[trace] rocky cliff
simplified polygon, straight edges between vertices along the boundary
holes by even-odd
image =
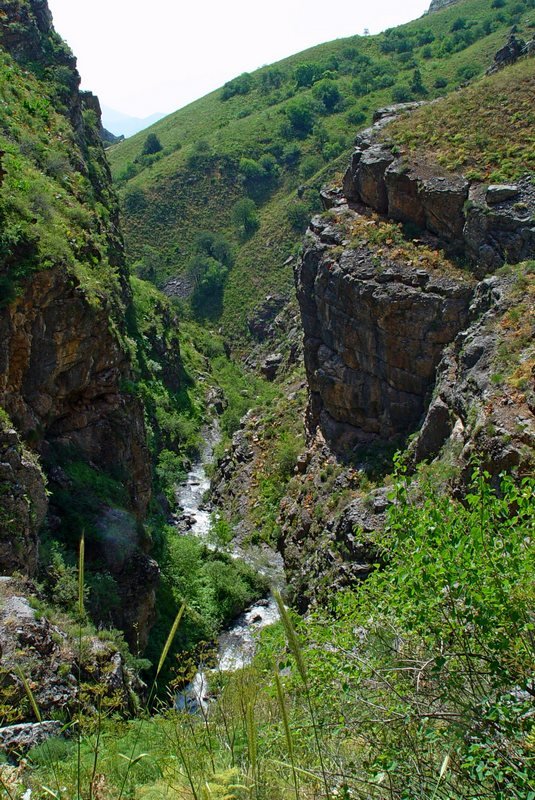
[[[375,234],[381,235],[381,223],[373,219],[365,220],[362,235],[354,230],[362,221],[346,206],[330,212],[327,219],[315,218],[307,237],[303,257],[296,271],[296,284],[304,331],[305,358],[310,394],[308,422],[310,430],[320,426],[328,441],[339,451],[346,451],[358,444],[378,439],[387,440],[406,433],[415,428],[423,412],[427,395],[444,346],[452,340],[465,323],[472,286],[470,279],[452,268],[449,275],[426,261],[424,255],[407,250],[386,235],[380,248],[369,241]]]
[[[484,184],[468,180],[464,175],[447,173],[429,157],[398,155],[388,136],[389,125],[397,115],[419,106],[412,104],[379,110],[373,127],[359,134],[341,190],[331,188],[322,194],[327,213],[314,219],[307,236],[303,257],[294,274],[304,331],[305,362],[310,390],[309,427],[312,432],[319,425],[328,442],[341,452],[374,438],[385,440],[416,430],[424,412],[444,349],[466,325],[474,281],[507,262],[511,265],[532,258],[535,253],[535,193],[530,173],[510,184]]]
[[[45,527],[75,542],[82,530],[61,528],[61,504],[55,502],[56,493],[62,495],[64,508],[76,486],[62,470],[66,463],[86,464],[90,475],[106,474],[125,487],[119,509],[103,499],[92,510],[93,522],[87,534],[89,563],[99,563],[116,581],[122,602],[113,619],[143,648],[152,614],[158,569],[147,555],[142,523],[151,493],[151,475],[142,405],[126,388],[132,384],[131,333],[125,320],[133,318],[131,292],[125,265],[116,201],[100,138],[100,107],[93,95],[80,93],[75,59],[53,29],[51,14],[44,0],[0,2],[0,37],[4,104],[1,121],[3,180],[1,195],[0,302],[0,403],[11,421],[3,423],[1,471],[3,520],[9,518],[1,534],[0,569],[8,574],[15,570],[35,574],[38,537],[47,507],[38,459],[43,464],[54,500]],[[105,543],[120,536],[126,530],[122,558]],[[129,519],[118,524],[117,514]]]
[[[303,609],[316,600],[324,601],[332,588],[364,578],[380,558],[375,544],[388,504],[388,486],[382,485],[392,469],[391,456],[395,449],[405,450],[405,462],[418,477],[431,470],[438,485],[461,495],[477,458],[493,477],[506,470],[529,475],[535,462],[534,240],[535,197],[532,172],[505,183],[486,183],[444,170],[428,153],[403,155],[389,140],[389,126],[396,116],[419,105],[378,111],[374,127],[360,134],[342,187],[329,187],[322,192],[325,214],[312,219],[295,277],[304,333],[304,356],[309,392],[306,420],[308,443],[279,509],[280,544],[296,603]]]

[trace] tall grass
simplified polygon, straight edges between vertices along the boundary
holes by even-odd
[[[289,648],[295,660],[298,671],[304,688],[306,701],[314,734],[314,738],[318,755],[325,792],[325,796],[329,799],[331,795],[324,762],[320,737],[319,728],[313,704],[307,670],[302,649],[298,638],[285,605],[279,592],[277,591],[274,596],[277,603],[284,628]]]

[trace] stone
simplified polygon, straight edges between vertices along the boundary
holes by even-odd
[[[387,195],[387,206],[388,216],[393,219],[405,223],[410,223],[421,229],[425,229],[426,217],[420,191],[420,177],[417,168],[400,158],[392,162],[385,171],[384,177]]]
[[[328,210],[332,208],[338,207],[346,204],[346,198],[341,188],[335,187],[325,186],[320,189],[320,199],[324,210]]]
[[[513,29],[509,36],[507,43],[496,52],[493,63],[486,73],[491,74],[517,61],[522,54],[526,44],[524,41],[516,36]]]
[[[515,185],[509,184],[493,185],[488,186],[485,197],[487,204],[493,204],[500,203],[506,200],[517,197],[519,194],[519,188]]]
[[[467,326],[445,350],[437,370],[435,396],[426,413],[421,428],[411,446],[411,452],[415,463],[423,459],[433,459],[446,445],[454,456],[463,481],[469,481],[471,472],[470,457],[476,452],[485,469],[494,477],[502,471],[514,469],[523,475],[532,471],[535,458],[535,409],[529,406],[529,397],[517,392],[510,392],[491,380],[508,328],[499,324],[510,307],[515,304],[515,277],[492,277],[480,281],[475,291]],[[520,352],[517,357],[520,364],[524,356]],[[528,352],[531,343],[525,345]]]
[[[63,728],[63,723],[55,720],[47,720],[42,722],[32,723],[22,723],[14,725],[5,726],[0,728],[0,750],[8,754],[15,754],[19,756],[50,738],[60,736]]]
[[[434,13],[452,5],[460,1],[458,0],[431,0],[430,6],[427,13]]]
[[[256,341],[261,342],[274,336],[274,321],[276,317],[288,302],[288,298],[283,295],[277,294],[272,295],[268,295],[262,303],[256,307],[247,322],[249,331]]]
[[[464,205],[468,197],[469,183],[463,176],[435,176],[421,180],[419,189],[424,211],[426,229],[437,235],[445,242],[452,243],[461,247],[464,224]]]
[[[44,521],[48,507],[46,480],[35,455],[22,442],[16,431],[0,419],[0,489],[1,493],[0,516],[0,572],[9,575],[16,571],[28,576],[34,575],[37,571],[39,531]]]
[[[282,363],[283,359],[281,352],[268,355],[261,367],[261,371],[267,381],[273,381],[277,374]]]
[[[506,262],[513,264],[525,260],[532,259],[535,255],[535,187],[531,176],[527,175],[515,183],[516,193],[514,197],[504,198],[489,205],[487,201],[488,188],[483,185],[471,187],[466,208],[463,236],[466,255],[473,265],[473,270],[479,278]]]
[[[394,161],[394,157],[387,147],[380,145],[373,145],[363,153],[358,163],[358,169],[354,177],[355,191],[355,199],[359,199],[364,203],[380,213],[387,213],[388,207],[387,186],[385,180],[385,173],[390,164]]]

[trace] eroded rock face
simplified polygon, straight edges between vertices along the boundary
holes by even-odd
[[[34,574],[37,567],[38,543],[38,533],[46,515],[48,504],[45,479],[35,456],[22,443],[17,433],[10,425],[0,422],[0,569],[10,574],[15,571],[28,575]]]
[[[31,585],[11,578],[0,578],[0,673],[2,677],[0,693],[3,704],[7,702],[13,709],[12,722],[32,718],[31,708],[26,708],[27,698],[18,670],[22,671],[29,682],[42,715],[57,714],[70,707],[78,695],[82,683],[100,685],[109,701],[113,700],[116,711],[127,714],[134,710],[133,691],[141,690],[141,684],[126,665],[121,654],[113,642],[84,634],[80,651],[76,636],[46,618],[37,615],[31,603],[34,598]]]
[[[131,377],[128,360],[110,326],[109,316],[105,307],[92,307],[74,278],[58,268],[37,273],[27,284],[25,293],[0,314],[0,338],[4,345],[0,353],[0,403],[6,410],[23,437],[31,440],[38,452],[64,444],[74,446],[99,468],[111,469],[121,465],[133,507],[140,518],[144,515],[150,495],[150,473],[142,411],[138,400],[121,392],[121,382]]]
[[[447,7],[452,5],[458,2],[458,0],[431,0],[430,6],[427,13],[433,13]]]
[[[142,523],[150,497],[151,477],[142,404],[126,389],[133,377],[126,343],[126,317],[132,317],[132,298],[111,176],[100,141],[98,125],[87,122],[85,116],[100,119],[100,104],[91,93],[80,93],[76,59],[52,27],[52,19],[46,0],[0,0],[0,44],[23,68],[34,72],[37,81],[42,79],[43,68],[61,69],[62,99],[58,109],[72,129],[72,160],[80,177],[90,182],[95,204],[94,214],[76,258],[94,277],[93,289],[85,291],[64,263],[39,263],[36,251],[13,250],[1,263],[3,274],[24,265],[25,281],[19,280],[17,298],[0,308],[0,405],[6,409],[17,435],[4,425],[0,426],[0,483],[3,495],[0,499],[0,572],[22,571],[32,576],[36,569],[38,532],[47,508],[43,478],[35,462],[38,455],[49,474],[51,487],[67,478],[55,464],[66,447],[81,462],[108,473],[123,483],[126,490],[125,513],[132,515],[135,546],[130,564],[114,571],[125,604],[118,619],[131,641],[145,642],[152,614],[157,568],[147,555]],[[60,524],[53,508],[47,519],[52,533]],[[99,557],[96,545],[88,540],[88,562]],[[95,507],[95,517],[104,517],[105,509]],[[104,552],[102,562],[114,574]],[[90,115],[83,115],[84,108],[94,112]],[[158,342],[148,341],[156,351]],[[25,265],[31,255],[31,269]]]
[[[411,447],[414,463],[435,458],[446,448],[459,466],[469,474],[471,456],[476,452],[491,475],[515,469],[527,474],[533,469],[535,446],[535,375],[533,369],[533,334],[525,333],[525,347],[514,357],[518,368],[532,370],[522,382],[526,386],[521,390],[515,386],[519,381],[496,381],[497,370],[503,369],[503,358],[500,354],[514,341],[518,342],[520,334],[511,329],[511,320],[505,316],[519,301],[519,290],[515,288],[515,277],[493,277],[484,279],[478,286],[470,308],[470,322],[445,351],[437,372],[437,379],[433,399],[427,411],[421,428]]]
[[[410,265],[403,266],[378,257],[366,244],[339,252],[332,244],[335,226],[316,217],[307,236],[303,258],[296,271],[296,287],[303,321],[305,362],[310,390],[309,425],[311,430],[319,425],[330,444],[340,451],[376,439],[390,439],[414,430],[424,410],[426,395],[433,383],[435,370],[444,348],[465,324],[472,289],[469,280],[433,274]]]
[[[535,188],[531,176],[526,176],[513,186],[509,185],[475,186],[471,188],[467,206],[463,233],[467,254],[475,266],[475,272],[480,277],[507,262],[513,264],[532,258],[535,254]]]

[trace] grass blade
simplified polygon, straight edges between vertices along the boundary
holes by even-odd
[[[158,677],[165,661],[175,636],[186,607],[184,602],[178,612],[168,636],[159,661],[156,673],[156,678]]]
[[[32,707],[33,712],[38,722],[42,722],[42,717],[35,698],[27,680],[20,667],[17,665],[16,670],[22,682],[27,696],[29,700]]]
[[[78,611],[81,619],[84,615],[84,583],[85,561],[85,535],[83,531],[80,541],[79,548],[78,580]]]
[[[295,660],[300,676],[306,688],[308,685],[308,680],[306,667],[301,647],[296,633],[290,618],[290,616],[279,592],[277,590],[274,595],[285,631],[290,650]]]
[[[274,665],[274,674],[277,693],[277,697],[281,714],[290,761],[292,770],[295,793],[296,800],[299,800],[299,794],[298,781],[295,763],[293,744],[284,697],[283,689],[278,670]]]

